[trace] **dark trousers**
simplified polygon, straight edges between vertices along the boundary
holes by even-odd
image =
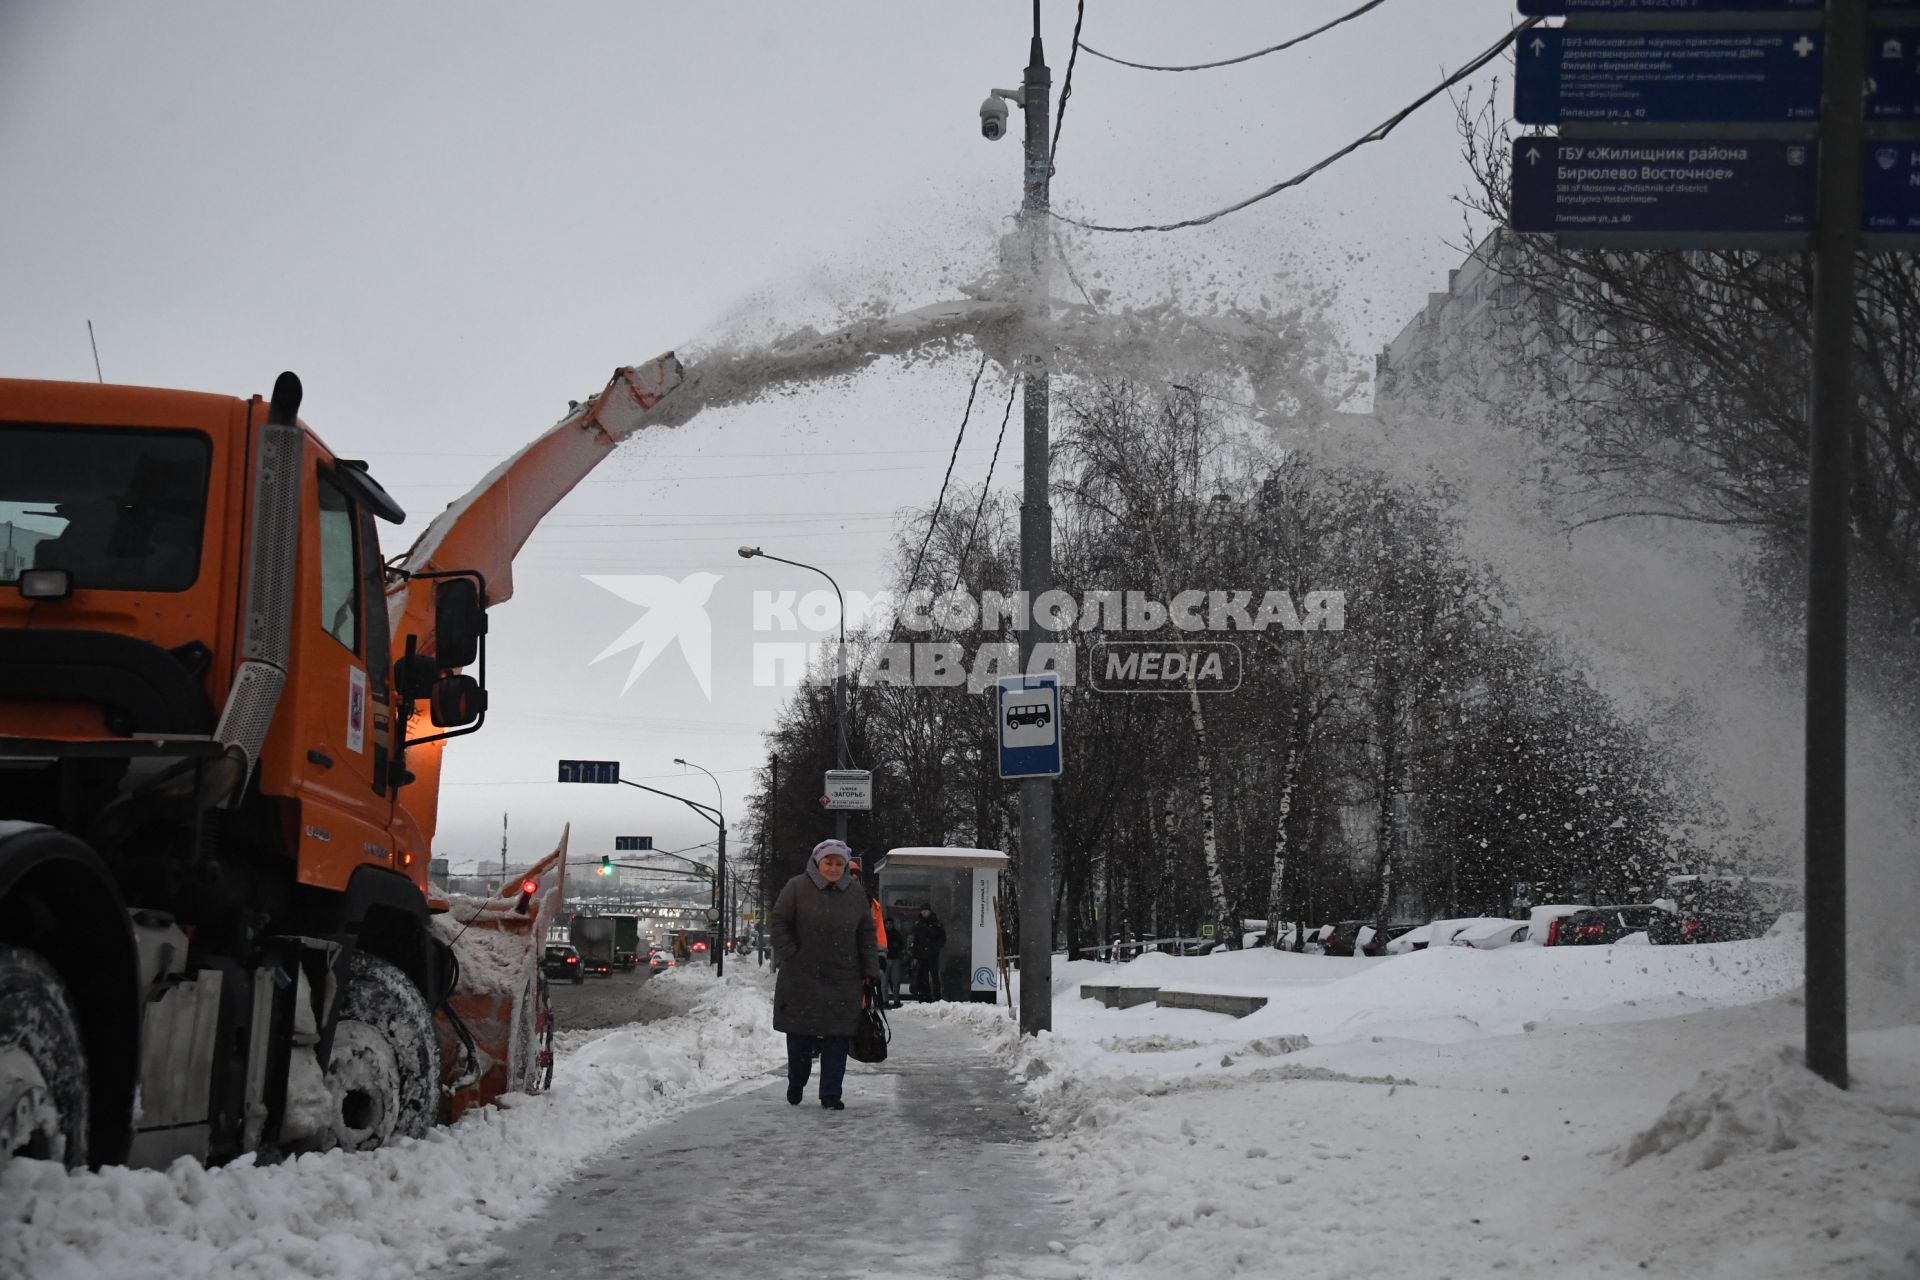
[[[941,998],[939,987],[939,952],[925,954],[914,957],[912,993],[915,998],[923,1002],[931,1002]]]
[[[809,1080],[814,1049],[817,1043],[820,1053],[821,1072],[819,1095],[822,1100],[836,1099],[841,1096],[850,1038],[843,1036],[814,1036],[789,1033],[787,1037],[788,1057],[788,1080],[791,1088],[802,1090]]]

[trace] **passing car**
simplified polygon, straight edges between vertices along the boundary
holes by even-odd
[[[584,973],[577,950],[572,945],[547,945],[544,950],[542,964],[544,974],[549,978],[563,978],[579,984],[584,982]]]
[[[1659,917],[1670,914],[1662,907],[1651,904],[1628,904],[1596,907],[1570,915],[1560,924],[1558,945],[1611,945],[1632,934],[1645,932],[1651,934]]]
[[[656,949],[649,954],[649,974],[657,974],[674,967],[674,961],[671,955],[663,951]]]

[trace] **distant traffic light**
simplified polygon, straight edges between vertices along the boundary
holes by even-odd
[[[532,898],[539,888],[539,881],[534,878],[527,878],[520,884],[521,894],[516,910],[520,914],[527,914]]]
[[[604,877],[612,874],[613,868],[609,855],[602,855],[599,868],[597,870],[597,874]]]

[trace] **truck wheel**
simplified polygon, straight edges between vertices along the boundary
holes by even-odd
[[[41,957],[23,948],[0,945],[0,1166],[16,1156],[61,1162],[71,1169],[85,1166],[88,1153],[88,1072],[77,1019],[61,979]]]
[[[335,1136],[340,1146],[355,1149],[375,1148],[393,1137],[423,1137],[439,1115],[440,1048],[431,1010],[413,983],[392,963],[358,950],[351,958],[348,984],[335,1027],[327,1082],[333,1098]]]

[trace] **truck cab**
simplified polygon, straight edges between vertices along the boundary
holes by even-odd
[[[456,645],[422,627],[396,656],[391,617],[411,584],[388,580],[379,532],[405,516],[360,463],[340,458],[298,420],[299,380],[283,374],[272,401],[143,388],[0,380],[0,861],[0,984],[68,1028],[85,1064],[83,1098],[69,1081],[0,1076],[0,1161],[17,1151],[80,1162],[164,1163],[182,1153],[212,1160],[268,1146],[375,1142],[433,1121],[440,1063],[431,1013],[450,989],[451,965],[429,927],[424,826],[406,804],[408,734],[478,720],[484,696],[442,665],[484,627],[481,588],[454,588],[447,612]],[[398,1049],[399,1073],[362,1061],[350,1081],[337,1078],[345,1059],[376,1059],[360,1024],[400,1008],[415,1035]],[[332,1099],[324,1133],[300,1128],[302,1091]],[[0,1040],[26,1035],[0,1012]]]

